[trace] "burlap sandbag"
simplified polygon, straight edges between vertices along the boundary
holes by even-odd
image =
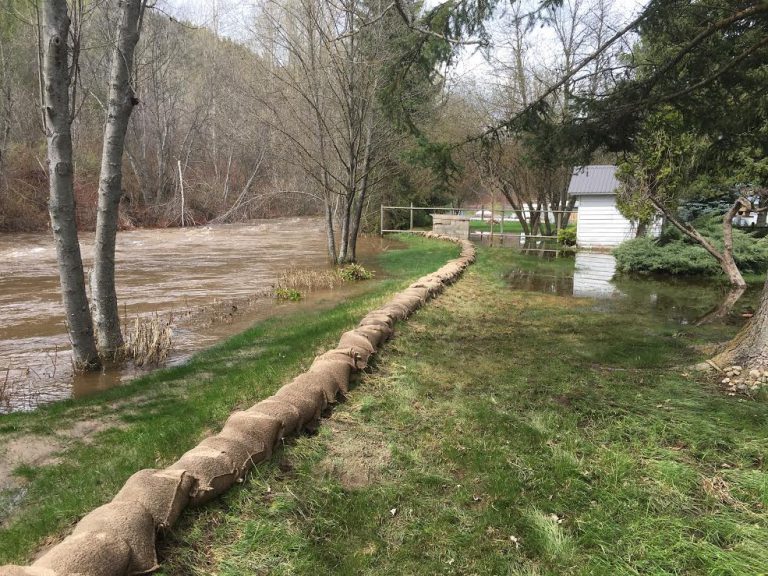
[[[390,301],[380,309],[387,314],[392,316],[396,320],[402,320],[406,319],[410,316],[411,312],[410,308],[406,305],[400,302]]]
[[[119,566],[123,560],[121,556],[122,545],[117,541],[124,541],[130,548],[129,560],[127,566],[127,574],[145,574],[158,568],[155,547],[155,523],[149,511],[138,502],[117,502],[113,501],[94,510],[88,514],[78,523],[73,531],[72,536],[86,534],[107,533],[104,539],[83,538],[77,553],[93,559],[94,565],[80,564],[77,569],[86,574],[101,575],[100,566],[103,566],[106,553],[97,550],[109,550],[116,554],[105,564]],[[56,566],[41,564],[43,557],[35,564],[58,569]]]
[[[392,333],[392,329],[385,325],[365,325],[363,326],[359,326],[354,330],[368,339],[374,348],[378,349],[388,340]]]
[[[402,292],[403,294],[410,297],[414,296],[419,298],[422,304],[429,300],[430,295],[429,290],[425,287],[411,287]]]
[[[366,336],[354,330],[350,330],[342,334],[338,347],[343,348],[351,348],[364,357],[366,353],[370,356],[371,354],[375,353],[376,349]]]
[[[376,326],[384,326],[392,330],[394,327],[394,319],[382,312],[377,311],[374,313],[369,314],[362,318],[358,325],[361,326],[371,325]]]
[[[47,568],[37,567],[26,567],[11,565],[6,565],[4,566],[0,566],[0,576],[86,576],[77,573],[67,574],[59,573]]]
[[[392,304],[398,304],[404,306],[408,311],[408,317],[422,306],[423,302],[419,296],[401,294],[392,299]]]
[[[86,574],[90,576],[110,576],[140,573],[144,572],[129,572],[132,555],[131,547],[126,541],[108,532],[83,532],[66,538],[36,561],[32,566],[54,571],[59,574],[68,575],[77,573]],[[152,545],[154,554],[154,542]]]
[[[332,378],[335,382],[339,390],[343,394],[347,394],[349,390],[350,379],[352,368],[347,361],[330,356],[322,355],[315,358],[309,370],[312,373],[320,373]]]
[[[336,379],[331,375],[319,372],[305,372],[292,380],[290,384],[294,387],[300,390],[307,388],[319,389],[324,393],[326,401],[328,405],[337,403],[340,389]]]
[[[194,478],[195,482],[190,492],[190,503],[194,505],[205,503],[227,490],[237,481],[237,469],[235,464],[226,453],[220,450],[203,446],[197,446],[186,453],[175,463],[169,466],[168,470],[184,470]]]
[[[189,501],[189,495],[195,480],[183,470],[165,470],[145,469],[136,473],[129,478],[113,500],[117,502],[138,502],[150,512],[157,528],[167,528],[174,524]]]
[[[283,386],[274,396],[275,399],[290,403],[298,409],[301,415],[301,428],[307,428],[311,430],[315,428],[326,405],[325,394],[320,390],[298,390],[289,386]]]
[[[255,463],[270,457],[273,449],[283,437],[283,425],[280,420],[263,414],[245,411],[237,411],[230,415],[218,436],[234,439],[248,447]]]
[[[361,370],[365,368],[365,365],[357,352],[350,348],[336,348],[326,352],[321,355],[316,357],[316,360],[329,360],[345,362],[350,366],[352,370]]]
[[[245,411],[265,415],[280,420],[282,423],[284,436],[288,436],[297,433],[301,425],[301,414],[296,406],[287,402],[274,398],[269,398],[258,403]]]
[[[207,438],[200,442],[199,446],[205,447],[224,452],[232,462],[236,470],[236,481],[241,482],[245,477],[247,473],[254,465],[253,459],[249,449],[244,445],[236,440],[215,435]]]

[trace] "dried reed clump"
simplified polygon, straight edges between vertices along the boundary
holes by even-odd
[[[311,291],[321,289],[333,289],[340,285],[343,281],[338,270],[313,270],[307,269],[294,268],[281,272],[278,276],[274,291]]]
[[[126,336],[123,353],[126,358],[132,358],[136,366],[153,365],[160,364],[167,358],[172,346],[172,332],[170,319],[165,322],[156,315],[149,317],[137,317],[132,328]]]

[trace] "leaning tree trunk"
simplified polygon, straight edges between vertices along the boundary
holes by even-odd
[[[711,255],[717,260],[730,283],[735,287],[745,287],[746,283],[737,266],[733,256],[733,238],[732,221],[738,211],[747,201],[740,197],[723,217],[724,250],[720,251],[705,237],[689,224],[681,222],[663,203],[652,197],[651,202],[667,219],[671,223],[682,232],[698,243]]]
[[[115,283],[115,250],[120,200],[122,192],[122,164],[127,128],[133,108],[138,103],[131,83],[135,48],[138,41],[143,0],[121,0],[118,33],[112,56],[108,111],[104,135],[99,189],[93,271],[91,277],[91,291],[98,349],[103,356],[113,355],[123,345]]]
[[[768,277],[762,293],[759,306],[755,314],[748,324],[736,335],[712,361],[717,367],[724,368],[735,365],[741,366],[747,372],[754,369],[761,370],[768,368]]]
[[[44,92],[44,109],[47,139],[50,195],[49,210],[56,247],[63,304],[65,309],[68,330],[72,345],[74,362],[77,369],[88,369],[98,367],[99,359],[95,345],[92,320],[88,304],[76,220],[76,211],[74,194],[70,104],[69,91],[70,86],[68,38],[70,25],[66,0],[47,0],[43,3],[44,37],[44,55],[43,70]]]

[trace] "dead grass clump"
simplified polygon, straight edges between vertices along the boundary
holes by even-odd
[[[292,268],[282,272],[278,276],[275,287],[276,291],[283,290],[293,290],[301,292],[322,289],[333,289],[340,285],[343,281],[338,270],[316,270],[296,268]]]
[[[157,315],[149,317],[137,317],[132,328],[126,336],[123,352],[125,358],[132,358],[136,366],[156,365],[165,361],[172,347],[172,332],[170,320],[162,320]]]

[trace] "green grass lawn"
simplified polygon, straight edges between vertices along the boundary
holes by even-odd
[[[382,303],[385,298],[425,273],[433,271],[459,252],[455,245],[406,235],[400,239],[407,244],[407,250],[390,250],[381,255],[376,267],[384,272],[382,280],[370,281],[369,291],[330,309],[283,316],[260,324],[218,346],[195,357],[187,364],[153,373],[130,384],[84,400],[62,402],[42,408],[35,413],[0,416],[0,445],[6,446],[23,438],[33,438],[37,444],[55,443],[63,448],[54,461],[44,466],[25,466],[15,471],[27,481],[21,489],[0,493],[0,563],[28,561],[39,545],[59,539],[85,513],[110,500],[132,473],[143,468],[165,467],[222,425],[229,413],[266,397],[309,366],[315,354],[334,346],[340,334],[356,324],[366,312]],[[82,430],[93,426],[99,432],[82,437]]]
[[[509,221],[505,220],[503,225],[499,222],[494,223],[493,228],[494,233],[499,233],[503,230],[504,233],[521,233],[523,229],[519,221]],[[489,221],[471,220],[470,223],[470,231],[476,231],[491,232],[491,224]]]
[[[301,437],[276,454],[271,464],[259,467],[243,487],[200,510],[187,514],[162,544],[163,575],[355,575],[359,574],[554,575],[737,575],[768,573],[768,426],[765,403],[726,397],[712,384],[680,368],[703,358],[692,346],[730,336],[735,328],[717,330],[667,324],[629,307],[620,318],[597,310],[590,301],[509,290],[502,280],[516,256],[506,249],[481,249],[479,261],[461,281],[398,328],[397,335],[380,356],[376,367],[334,412],[315,437]]]

